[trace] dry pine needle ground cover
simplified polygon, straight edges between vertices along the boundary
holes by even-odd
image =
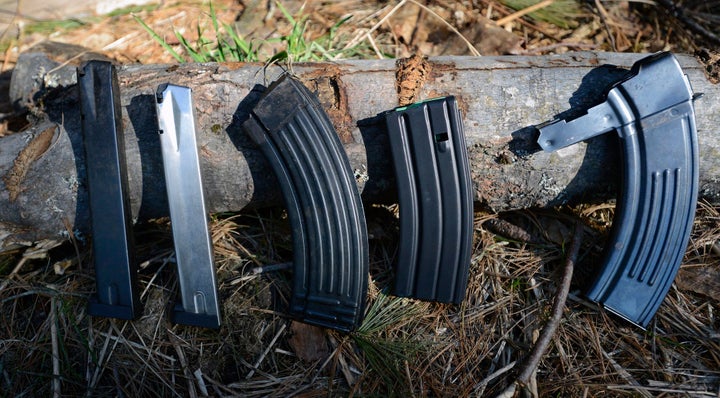
[[[460,307],[427,303],[384,295],[392,280],[391,263],[397,247],[396,207],[368,204],[367,212],[371,243],[371,277],[367,316],[359,331],[346,335],[290,321],[282,315],[290,294],[291,271],[267,266],[292,261],[290,228],[281,208],[214,215],[211,224],[225,325],[218,331],[172,325],[166,318],[177,288],[168,220],[157,220],[135,227],[144,315],[134,322],[92,318],[86,315],[86,300],[94,288],[89,247],[80,239],[55,247],[36,247],[0,254],[0,396],[176,396],[495,396],[515,381],[517,369],[531,349],[547,319],[576,222],[583,227],[574,283],[560,324],[529,388],[541,396],[720,396],[720,209],[701,201],[680,274],[647,332],[628,325],[583,300],[577,288],[596,264],[613,215],[611,204],[583,205],[571,208],[520,211],[499,215],[476,212],[474,249],[467,298]],[[405,57],[419,50],[427,55],[534,54],[580,50],[653,52],[663,49],[689,53],[718,44],[664,8],[638,2],[593,1],[581,3],[557,1],[567,7],[544,14],[515,14],[529,5],[518,1],[431,1],[348,1],[308,2],[302,12],[307,18],[306,38],[320,37],[349,13],[354,17],[337,28],[331,41],[336,57]],[[17,54],[44,39],[80,44],[125,63],[177,62],[141,28],[134,17],[141,19],[188,61],[174,30],[195,44],[199,33],[213,31],[206,4],[181,0],[59,26],[26,22],[18,37],[4,37],[3,73],[11,70]],[[259,59],[267,59],[288,44],[278,39],[293,29],[274,3],[263,1],[234,2],[225,0],[213,3],[219,20],[236,25],[239,33],[254,40]],[[685,2],[684,17],[707,29],[717,18],[717,2]],[[300,3],[286,0],[284,7],[299,16]]]

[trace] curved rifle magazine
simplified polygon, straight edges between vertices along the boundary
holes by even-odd
[[[643,328],[647,327],[666,295],[677,273],[688,242],[693,222],[698,193],[699,161],[692,89],[677,60],[669,53],[658,53],[637,62],[626,78],[610,87],[606,102],[589,109],[585,115],[569,121],[561,120],[540,127],[540,144],[546,150],[554,150],[614,129],[618,131],[622,163],[621,186],[611,233],[605,249],[603,263],[586,293],[587,298],[602,304],[606,309]]]
[[[363,207],[349,162],[337,135],[328,118],[311,92],[299,82],[285,74],[267,89],[251,112],[250,117],[242,126],[264,153],[278,179],[286,206],[293,236],[294,276],[293,291],[289,311],[290,315],[307,323],[345,331],[354,330],[360,323],[364,314],[368,277],[368,241]]]

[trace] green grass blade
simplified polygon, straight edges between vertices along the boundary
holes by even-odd
[[[257,53],[253,48],[252,44],[243,39],[237,32],[233,27],[226,23],[221,24],[226,32],[234,44],[234,52],[236,55],[236,61],[257,61],[258,57]]]
[[[193,60],[195,62],[206,62],[206,58],[202,54],[198,52],[194,49],[192,47],[186,39],[179,32],[175,31],[176,38],[178,39],[180,43]]]
[[[216,34],[219,34],[219,27],[217,15],[216,13],[212,2],[210,2],[209,5],[210,14],[211,20],[213,24],[214,30]]]
[[[285,18],[291,23],[289,24],[296,25],[296,23],[297,23],[293,16],[289,12],[282,4],[280,1],[276,1],[276,4]]]
[[[185,59],[178,54],[172,47],[150,27],[146,24],[140,18],[133,14],[133,19],[141,25],[145,31],[169,53],[180,63],[186,63]]]
[[[210,16],[216,38],[217,52],[216,60],[222,62],[226,62],[226,46],[229,51],[233,50],[228,46],[228,43],[224,40],[222,38],[220,30],[220,26],[212,1],[209,5],[210,11]]]

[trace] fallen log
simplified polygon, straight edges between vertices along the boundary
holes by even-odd
[[[537,151],[535,125],[571,108],[597,104],[607,83],[616,80],[624,71],[606,65],[628,68],[645,55],[585,52],[541,57],[452,57],[430,58],[422,68],[398,72],[395,60],[355,61],[294,65],[293,72],[318,95],[334,124],[350,158],[365,203],[394,201],[394,180],[386,132],[372,118],[379,113],[397,106],[399,96],[420,99],[455,94],[463,115],[476,203],[493,211],[552,206],[573,202],[597,202],[615,198],[619,166],[612,133],[549,154]],[[282,203],[278,185],[266,161],[240,128],[253,97],[248,95],[255,85],[271,81],[283,70],[256,64],[127,65],[118,68],[130,187],[129,192],[134,221],[142,221],[168,214],[164,179],[154,107],[154,95],[157,85],[167,82],[192,87],[196,109],[198,137],[208,208],[212,212],[238,211],[251,206],[258,207]],[[0,138],[0,249],[65,235],[69,232],[88,232],[89,219],[77,89],[70,76],[68,83],[58,83],[44,74],[43,84],[58,85],[37,99],[37,88],[18,96],[36,99],[29,103],[33,124],[25,131]],[[700,145],[701,196],[713,203],[720,203],[720,144],[713,138],[720,121],[720,87],[707,81],[701,64],[690,56],[678,56],[696,92],[706,95],[695,104]]]

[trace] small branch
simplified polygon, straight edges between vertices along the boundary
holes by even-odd
[[[682,5],[678,4],[676,5],[672,0],[657,0],[658,3],[663,6],[666,10],[682,23],[685,24],[688,29],[704,37],[715,44],[720,44],[720,36],[707,29],[690,16],[687,15],[684,11]]]
[[[201,368],[199,368],[192,373],[195,377],[202,396],[206,397],[209,396],[206,384],[205,383],[203,378],[203,374]]]
[[[492,218],[482,223],[482,226],[494,234],[502,236],[520,242],[533,244],[534,243],[539,243],[539,240],[526,230],[505,220],[498,218]]]
[[[569,292],[575,263],[577,259],[581,245],[583,228],[581,222],[576,222],[573,238],[567,255],[562,277],[553,305],[551,317],[543,328],[537,341],[530,355],[525,362],[514,384],[509,387],[500,396],[507,396],[510,391],[514,392],[517,385],[524,389],[528,387],[530,383],[531,377],[536,370],[550,343],[560,323],[565,305]]]
[[[653,395],[646,389],[624,368],[615,360],[603,349],[602,352],[604,358],[608,360],[618,375],[619,375],[630,384],[636,393],[640,394],[643,398],[649,398]]]

